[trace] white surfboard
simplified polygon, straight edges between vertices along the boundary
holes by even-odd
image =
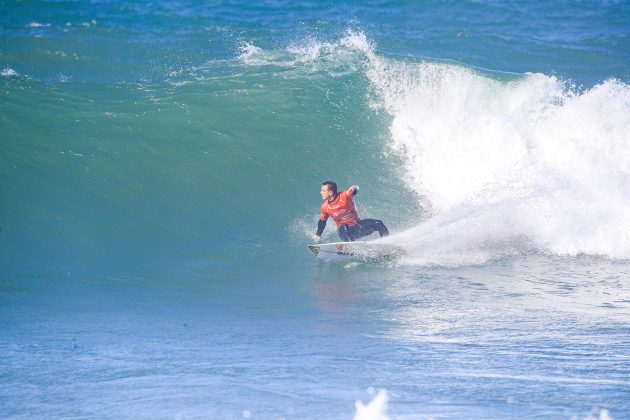
[[[391,244],[368,241],[358,241],[354,242],[348,242],[326,243],[308,245],[309,250],[319,259],[326,261],[374,261],[390,259],[400,256],[403,252],[401,248]]]

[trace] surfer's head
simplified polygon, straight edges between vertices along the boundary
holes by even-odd
[[[324,182],[323,181],[320,193],[324,201],[334,199],[334,198],[337,194],[337,184],[334,182],[329,180]]]

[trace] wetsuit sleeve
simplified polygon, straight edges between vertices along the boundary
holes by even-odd
[[[316,234],[317,236],[321,236],[321,235],[323,232],[326,225],[326,220],[319,220]]]
[[[326,225],[326,222],[329,216],[326,210],[326,206],[324,202],[320,208],[321,214],[320,218],[318,222],[318,226],[316,234],[317,236],[321,236],[323,232]]]

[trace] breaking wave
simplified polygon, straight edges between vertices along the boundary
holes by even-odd
[[[542,74],[505,75],[488,73],[453,63],[393,58],[379,52],[362,32],[349,31],[338,42],[318,42],[312,39],[289,46],[281,55],[272,55],[250,45],[241,57],[244,61],[264,57],[267,64],[294,66],[335,74],[340,71],[358,71],[364,75],[370,86],[366,99],[375,112],[385,111],[391,118],[387,146],[404,160],[403,181],[416,194],[432,217],[388,239],[406,247],[411,261],[417,263],[458,264],[481,263],[490,259],[532,250],[562,255],[590,254],[622,259],[630,258],[630,86],[618,80],[610,79],[589,88],[579,88],[566,81]]]

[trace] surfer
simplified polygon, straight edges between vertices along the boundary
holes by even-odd
[[[331,181],[325,181],[322,185],[320,193],[324,202],[321,207],[321,216],[319,220],[316,234],[314,240],[319,241],[325,228],[328,217],[332,217],[337,226],[338,233],[342,241],[347,242],[354,241],[362,237],[367,236],[374,232],[378,232],[381,237],[389,235],[388,229],[381,220],[373,219],[359,219],[358,214],[353,199],[359,190],[358,185],[352,185],[347,189],[341,193],[337,193],[337,186],[335,182]]]

